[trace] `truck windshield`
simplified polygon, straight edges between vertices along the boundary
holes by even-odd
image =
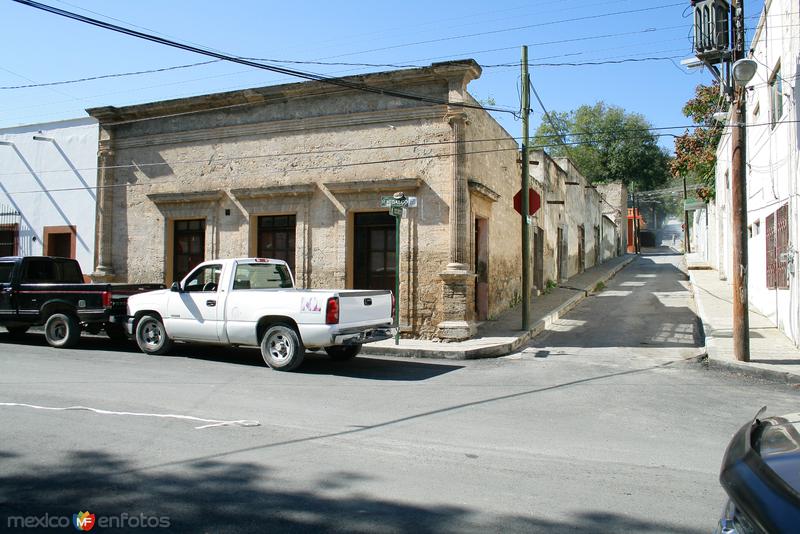
[[[283,264],[263,263],[253,263],[249,264],[237,264],[232,290],[245,289],[265,289],[288,288],[293,287],[291,276],[287,267]]]

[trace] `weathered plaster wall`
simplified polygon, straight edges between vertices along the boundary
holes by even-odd
[[[380,196],[393,193],[397,187],[386,183],[406,184],[405,194],[418,196],[418,208],[410,209],[401,226],[401,324],[410,324],[422,336],[432,335],[438,322],[442,283],[438,276],[448,262],[449,238],[448,224],[451,175],[451,158],[435,156],[449,154],[452,131],[445,119],[446,107],[385,99],[370,95],[337,94],[190,114],[182,117],[157,118],[116,127],[112,134],[116,165],[125,166],[116,172],[115,182],[129,187],[114,189],[113,264],[118,279],[171,281],[171,221],[183,218],[206,218],[206,258],[255,255],[255,221],[259,215],[295,214],[297,223],[295,267],[298,284],[314,287],[352,287],[353,213],[380,210]],[[414,86],[413,93],[446,98],[447,83]],[[282,193],[245,198],[236,191],[255,188],[281,188]],[[191,193],[201,196],[192,202]]]
[[[475,242],[474,219],[480,217],[489,218],[489,237],[488,241],[489,255],[489,317],[493,317],[505,310],[521,298],[521,228],[520,217],[513,207],[513,197],[520,188],[520,168],[517,162],[517,143],[489,114],[480,110],[468,110],[469,119],[466,148],[468,154],[466,168],[468,179],[483,185],[499,196],[491,201],[474,186],[472,191],[471,242],[471,267],[474,271]]]

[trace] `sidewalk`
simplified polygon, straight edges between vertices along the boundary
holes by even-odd
[[[800,350],[774,325],[764,316],[752,310],[749,315],[750,333],[750,362],[738,362],[734,356],[732,334],[732,288],[728,282],[720,280],[717,270],[698,270],[690,269],[689,273],[698,314],[702,321],[705,334],[705,344],[710,367],[724,368],[779,382],[800,383]],[[686,262],[691,265],[689,257]]]
[[[471,359],[497,357],[511,353],[572,309],[592,292],[598,283],[607,281],[636,258],[634,254],[610,259],[604,263],[571,278],[547,294],[534,298],[531,302],[531,329],[527,332],[520,329],[521,325],[521,305],[506,311],[496,318],[479,324],[476,336],[470,340],[447,343],[429,340],[401,339],[399,345],[395,345],[393,339],[363,345],[362,354],[387,355],[421,358]]]

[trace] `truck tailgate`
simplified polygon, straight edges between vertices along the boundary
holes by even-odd
[[[336,291],[339,298],[340,324],[344,326],[350,325],[355,326],[374,324],[384,324],[392,322],[392,297],[390,291],[379,290],[375,291],[351,290],[353,291]]]

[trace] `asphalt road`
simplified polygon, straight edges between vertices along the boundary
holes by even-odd
[[[799,411],[796,389],[709,370],[691,359],[698,354],[699,339],[685,275],[677,267],[679,255],[649,255],[639,259],[547,333],[516,354],[493,360],[457,361],[364,357],[345,363],[333,363],[322,354],[310,355],[298,373],[278,373],[265,368],[257,351],[183,345],[171,356],[149,357],[128,346],[86,336],[76,351],[47,348],[41,335],[29,334],[19,344],[0,333],[0,402],[37,406],[0,406],[0,532],[23,518],[38,526],[85,510],[95,514],[100,533],[103,520],[131,528],[143,523],[169,527],[143,530],[202,532],[493,532],[709,532],[715,525],[725,497],[717,481],[720,460],[731,435],[765,404],[771,414]],[[232,425],[194,428],[219,421],[258,420],[259,426]],[[75,406],[111,411],[46,410]],[[197,417],[205,421],[130,413]]]

